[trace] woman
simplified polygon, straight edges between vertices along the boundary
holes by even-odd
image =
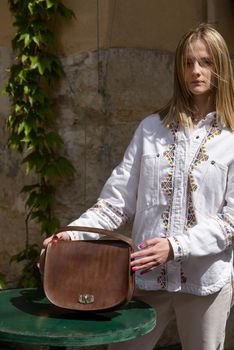
[[[210,26],[202,24],[185,35],[179,43],[175,57],[174,95],[170,103],[158,112],[144,119],[137,129],[120,165],[116,167],[104,187],[96,204],[70,225],[91,226],[114,230],[131,218],[134,219],[132,235],[137,249],[132,255],[132,269],[136,272],[137,296],[157,309],[157,325],[154,331],[135,340],[112,345],[109,349],[152,350],[169,321],[175,316],[183,350],[210,350],[223,349],[226,321],[230,311],[232,295],[234,211],[234,101],[233,74],[228,50],[222,36]],[[61,239],[69,239],[98,238],[98,235],[67,232],[59,235]],[[44,240],[45,247],[51,238]]]

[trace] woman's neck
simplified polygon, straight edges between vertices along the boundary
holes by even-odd
[[[212,95],[210,94],[209,96],[205,95],[193,96],[192,109],[193,113],[193,117],[192,118],[195,125],[209,113],[215,110],[215,99],[213,93]]]

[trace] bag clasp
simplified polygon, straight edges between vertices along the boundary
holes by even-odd
[[[79,295],[78,303],[83,304],[89,304],[94,303],[94,299],[95,301],[94,295],[86,294],[83,294]]]

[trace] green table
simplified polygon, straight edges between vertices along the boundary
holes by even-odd
[[[74,347],[106,344],[128,340],[138,337],[151,331],[155,327],[156,321],[155,311],[149,306],[142,302],[133,300],[126,306],[120,307],[110,311],[94,313],[77,312],[56,307],[49,302],[44,295],[43,291],[32,289],[9,289],[0,292],[0,341],[39,345],[47,345],[53,347]]]

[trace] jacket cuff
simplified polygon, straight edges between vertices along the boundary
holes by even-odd
[[[67,233],[70,237],[71,240],[80,240],[82,239],[80,233],[76,231],[67,231]]]
[[[189,245],[188,238],[184,236],[174,236],[170,237],[167,237],[172,247],[174,255],[174,260],[178,262],[179,262],[187,258],[189,254]]]

